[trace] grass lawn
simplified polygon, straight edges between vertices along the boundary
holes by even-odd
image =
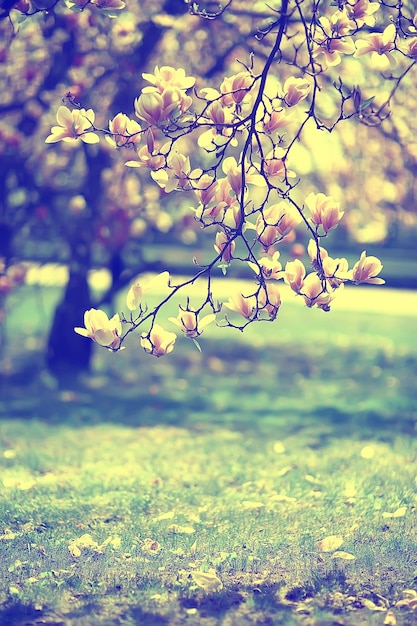
[[[417,624],[417,535],[416,531],[417,451],[415,428],[417,421],[417,338],[415,316],[339,310],[326,314],[287,304],[275,325],[263,324],[242,334],[208,330],[202,354],[184,340],[169,357],[156,361],[131,347],[119,355],[98,351],[93,375],[71,389],[56,388],[47,376],[32,376],[23,383],[17,376],[3,381],[0,415],[0,625],[46,624],[91,626],[132,625],[305,625],[408,625]],[[27,349],[39,346],[32,336],[36,323],[29,292],[8,328],[20,330],[15,344]]]

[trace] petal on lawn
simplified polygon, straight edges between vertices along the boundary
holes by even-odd
[[[331,558],[336,559],[336,558],[346,560],[355,560],[356,557],[352,554],[347,552],[341,551],[337,551],[332,554]]]
[[[223,583],[214,572],[192,571],[191,575],[194,581],[198,586],[206,591],[213,592],[220,591],[223,587]]]
[[[323,552],[332,552],[337,550],[343,543],[343,538],[339,535],[330,535],[319,541],[315,544],[317,549]]]

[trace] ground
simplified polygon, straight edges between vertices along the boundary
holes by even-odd
[[[195,625],[298,624],[307,625],[412,624],[416,622],[417,591],[416,530],[417,461],[415,444],[417,347],[415,294],[372,290],[354,300],[349,297],[331,314],[307,310],[289,301],[276,323],[224,338],[224,332],[212,327],[201,340],[202,354],[184,339],[171,356],[156,361],[137,349],[136,340],[120,355],[97,351],[92,374],[72,386],[59,387],[34,359],[43,337],[38,333],[55,294],[46,294],[37,321],[32,291],[24,295],[9,327],[9,357],[21,365],[3,377],[0,431],[1,494],[0,624],[110,625],[115,624]]]

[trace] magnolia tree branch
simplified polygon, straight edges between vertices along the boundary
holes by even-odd
[[[344,2],[322,14],[322,2],[308,4],[299,0],[282,0],[280,11],[271,10],[271,23],[259,36],[270,49],[261,66],[258,58],[251,56],[238,73],[224,78],[219,86],[201,85],[183,69],[164,66],[142,76],[149,83],[134,101],[136,120],[121,112],[109,121],[108,128],[97,127],[93,109],[86,110],[68,95],[67,106],[58,107],[57,123],[45,141],[50,144],[62,141],[95,144],[103,138],[116,149],[130,149],[133,157],[125,166],[144,170],[165,193],[187,193],[190,198],[195,219],[212,238],[215,254],[188,279],[175,284],[166,271],[148,281],[141,278],[130,285],[125,302],[129,313],[115,314],[110,320],[102,310],[85,311],[85,326],[74,331],[115,352],[123,348],[128,335],[140,329],[140,342],[145,351],[158,357],[172,351],[177,335],[160,324],[166,304],[183,293],[177,317],[168,320],[195,343],[207,324],[244,329],[255,321],[275,321],[281,305],[280,281],[284,281],[308,308],[317,307],[326,312],[346,282],[382,284],[380,260],[364,252],[351,269],[346,258],[332,258],[321,243],[345,215],[337,198],[310,191],[297,172],[296,147],[303,142],[307,128],[315,127],[317,132],[335,132],[342,123],[384,123],[385,112],[417,64],[417,17],[406,15],[402,3],[386,10],[384,3],[355,0]],[[232,294],[226,303],[217,302],[213,293],[213,277],[220,269],[225,276],[238,264],[247,265],[254,273],[253,289]],[[363,96],[345,68],[364,63],[385,82],[392,81],[392,87],[382,103],[372,96]],[[307,250],[311,265],[308,269],[299,258],[281,265],[279,245],[293,237],[296,229],[305,231],[310,239]],[[225,3],[214,13],[194,3],[191,10],[205,19],[217,19],[231,3]],[[191,289],[198,281],[205,281],[205,293],[197,306],[191,298]],[[150,309],[146,300],[153,290],[163,294],[158,304]],[[334,106],[330,114],[325,107],[330,93]],[[385,28],[376,27],[376,12]],[[394,79],[393,67],[399,67]],[[393,22],[392,11],[398,11]]]

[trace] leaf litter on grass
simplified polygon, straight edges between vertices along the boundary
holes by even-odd
[[[417,415],[414,392],[416,356],[395,350],[394,336],[390,345],[379,348],[366,339],[363,346],[269,345],[268,350],[245,343],[203,346],[203,353],[180,348],[177,359],[141,366],[134,355],[125,360],[126,377],[121,370],[101,371],[92,385],[65,390],[35,388],[33,407],[38,420],[4,419],[0,426],[1,464],[0,539],[3,557],[0,563],[0,599],[4,607],[31,606],[47,614],[61,615],[62,623],[94,625],[120,623],[211,624],[347,624],[412,624],[416,614],[413,592],[417,566],[415,553],[416,443],[410,438]]]
[[[266,594],[264,609],[281,620],[284,605],[297,615],[309,615],[317,624],[330,594],[342,593],[346,623],[364,623],[363,610],[371,612],[371,602],[379,606],[366,590],[390,597],[389,605],[394,613],[414,611],[413,604],[394,606],[413,579],[415,553],[412,522],[406,515],[387,518],[382,513],[399,510],[395,502],[406,501],[412,505],[416,494],[416,467],[406,446],[402,457],[409,460],[400,476],[396,470],[401,448],[384,445],[369,460],[361,457],[362,442],[331,440],[318,451],[293,437],[280,438],[285,449],[277,455],[273,441],[221,429],[135,428],[111,425],[80,428],[76,444],[67,455],[72,436],[71,428],[16,422],[9,428],[3,423],[0,435],[19,443],[20,453],[13,461],[18,467],[25,465],[25,447],[37,446],[39,471],[34,468],[35,486],[28,491],[19,490],[13,482],[5,485],[3,518],[14,539],[3,541],[8,547],[4,564],[16,564],[16,552],[23,563],[1,577],[9,584],[3,591],[3,602],[14,597],[47,605],[52,601],[54,609],[70,616],[73,602],[88,607],[87,599],[94,597],[98,607],[123,594],[129,607],[142,602],[152,615],[157,603],[149,597],[169,589],[163,604],[167,619],[179,619],[182,599],[203,593],[221,597],[237,587],[242,597],[238,607],[227,609],[249,620],[258,614],[259,597],[251,610],[253,594]],[[63,603],[52,591],[58,586],[70,590]],[[57,480],[35,481],[45,470],[55,475]],[[206,609],[203,600],[198,600],[196,618]],[[348,484],[355,483],[355,491],[344,492]],[[338,555],[342,540],[346,551]],[[398,525],[384,529],[388,521]],[[277,584],[277,593],[268,593]],[[51,449],[56,456],[54,469]],[[117,546],[110,545],[119,536]],[[193,584],[201,589],[193,592]]]

